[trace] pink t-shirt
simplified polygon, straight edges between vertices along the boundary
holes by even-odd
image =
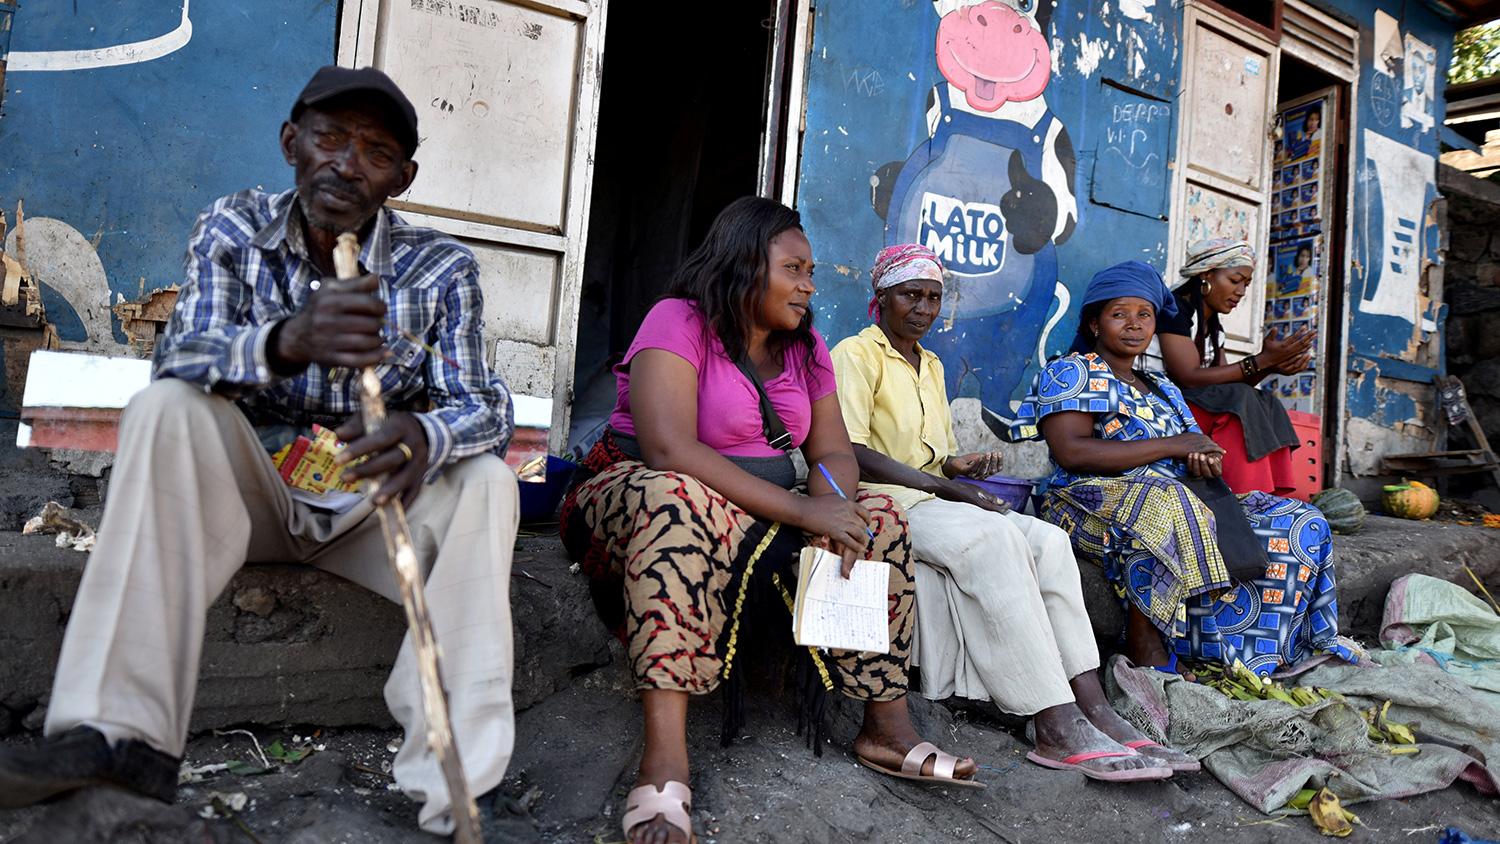
[[[623,361],[614,368],[617,379],[617,405],[608,423],[616,430],[633,436],[636,432],[630,410],[629,366],[635,355],[643,349],[664,349],[690,362],[698,372],[698,440],[722,454],[744,457],[776,456],[782,453],[765,441],[758,395],[753,384],[727,356],[718,335],[712,331],[694,302],[683,299],[665,299],[656,304],[644,319]],[[822,336],[815,329],[812,366],[808,367],[802,346],[792,346],[785,354],[783,372],[764,384],[771,403],[798,447],[805,441],[811,426],[811,403],[837,391],[830,355]]]

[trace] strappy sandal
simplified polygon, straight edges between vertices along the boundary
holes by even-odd
[[[687,834],[689,844],[696,844],[697,839],[693,831],[691,817],[692,794],[688,785],[675,781],[668,781],[659,788],[649,784],[639,786],[631,790],[627,796],[625,804],[626,809],[622,821],[626,841],[630,841],[630,831],[638,825],[648,822],[661,815],[665,823]]]
[[[906,755],[899,771],[874,762],[856,754],[859,762],[867,767],[880,773],[899,778],[942,785],[952,785],[971,788],[987,788],[985,784],[972,779],[957,778],[953,775],[959,758],[940,750],[932,743],[924,741],[911,748]],[[924,775],[920,773],[925,762],[935,756],[932,775]]]

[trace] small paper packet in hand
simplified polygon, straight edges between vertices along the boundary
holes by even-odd
[[[312,439],[301,435],[274,454],[272,460],[284,482],[291,487],[320,495],[331,491],[357,492],[358,482],[344,481],[341,473],[346,467],[335,464],[334,459],[344,445],[331,430],[314,424]]]

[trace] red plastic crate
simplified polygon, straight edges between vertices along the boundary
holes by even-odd
[[[1307,501],[1323,489],[1324,472],[1323,467],[1321,416],[1291,409],[1288,414],[1293,427],[1300,439],[1301,446],[1291,452],[1291,459],[1296,482],[1290,497]]]

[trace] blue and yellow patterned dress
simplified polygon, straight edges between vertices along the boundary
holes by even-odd
[[[1269,562],[1265,576],[1248,582],[1231,582],[1217,544],[1211,511],[1179,481],[1187,474],[1182,460],[1163,459],[1114,477],[1076,475],[1058,467],[1046,481],[1041,516],[1070,532],[1076,553],[1101,565],[1123,602],[1133,603],[1156,625],[1179,658],[1242,662],[1263,675],[1322,651],[1353,661],[1357,656],[1338,640],[1336,591],[1329,525],[1313,505],[1256,491],[1239,497],[1251,527],[1264,541]],[[1169,401],[1119,380],[1104,360],[1089,352],[1054,359],[1038,374],[1011,430],[1016,439],[1038,439],[1040,421],[1051,413],[1075,411],[1093,415],[1096,437],[1127,442],[1200,431],[1179,390],[1163,375],[1155,374],[1157,385]]]

